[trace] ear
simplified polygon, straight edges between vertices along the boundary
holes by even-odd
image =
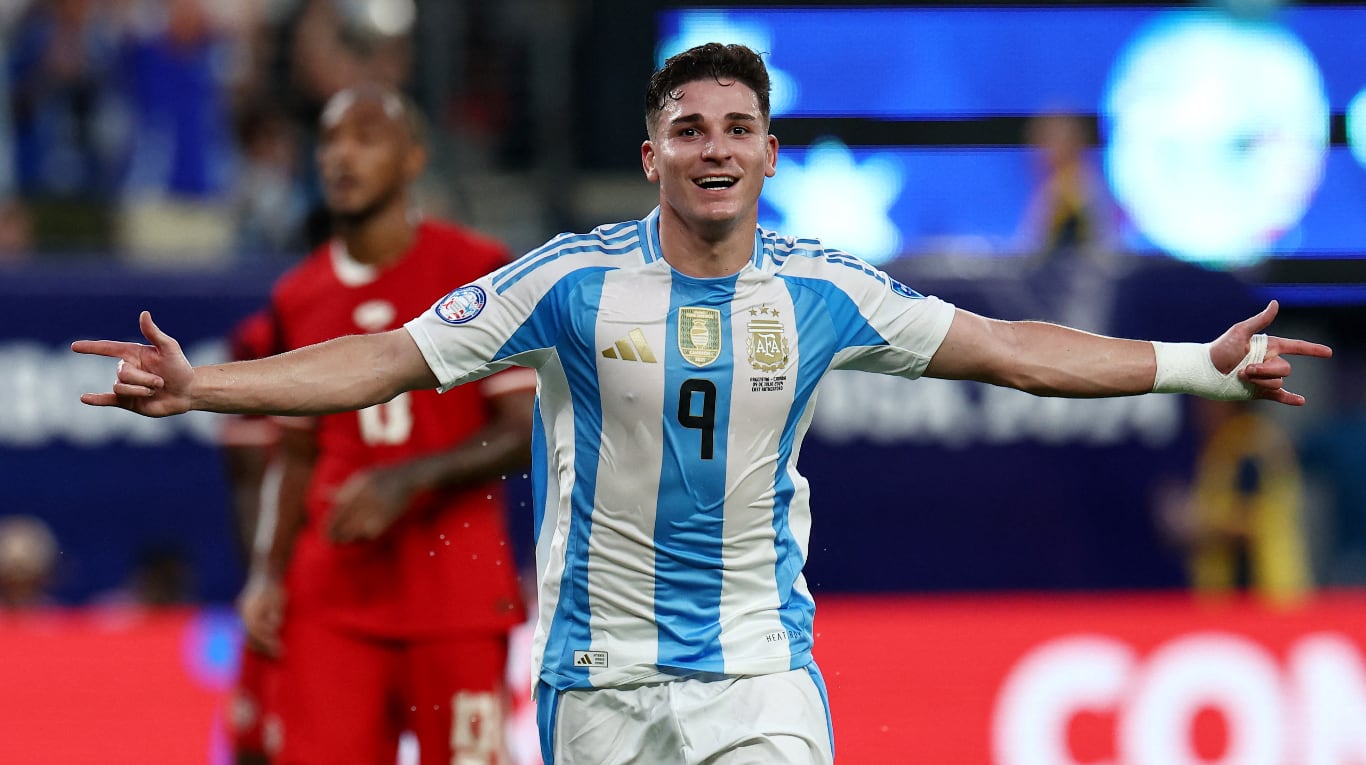
[[[655,163],[655,151],[651,140],[645,140],[641,146],[641,151],[642,165],[646,179],[652,183],[658,183],[659,179],[659,175]]]
[[[428,158],[428,153],[424,146],[415,144],[409,148],[404,161],[404,169],[405,177],[409,183],[416,181],[421,175],[425,168]]]
[[[770,133],[767,137],[767,159],[765,167],[765,177],[774,177],[776,174],[776,164],[778,156],[779,146],[778,139]]]

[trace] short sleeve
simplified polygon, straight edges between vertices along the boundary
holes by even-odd
[[[783,277],[814,293],[829,323],[833,345],[830,368],[860,370],[913,378],[922,375],[947,333],[955,312],[954,306],[936,297],[922,295],[858,258],[839,251],[822,248],[808,239],[808,247],[797,249],[782,267]]]

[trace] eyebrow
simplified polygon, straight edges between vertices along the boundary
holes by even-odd
[[[704,122],[705,118],[699,113],[691,113],[693,114],[682,115],[670,121],[669,125],[674,126],[684,124],[693,124]],[[732,112],[725,115],[724,121],[731,122],[741,121],[744,122],[757,122],[758,118],[753,114],[737,112]]]

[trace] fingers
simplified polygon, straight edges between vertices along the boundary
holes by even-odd
[[[142,333],[147,340],[160,350],[171,350],[178,349],[178,343],[172,337],[161,330],[154,322],[149,311],[143,310],[139,316],[139,323]]]
[[[342,543],[374,539],[380,536],[386,528],[383,521],[368,513],[346,512],[340,507],[334,507],[334,511],[329,521],[327,530],[329,537],[332,541]]]
[[[1297,355],[1321,358],[1331,358],[1333,353],[1332,348],[1328,346],[1303,340],[1271,337],[1268,340],[1268,355],[1274,354],[1283,355]]]
[[[346,542],[351,541],[356,537],[351,528],[356,524],[354,517],[355,513],[348,508],[352,507],[343,501],[335,501],[326,523],[326,535],[332,542]]]
[[[84,354],[131,358],[136,355],[136,349],[144,347],[136,343],[105,340],[81,340],[71,343],[71,351]],[[144,337],[155,347],[160,350],[178,350],[179,346],[175,339],[160,329],[154,322],[149,311],[142,311],[139,317],[139,326]]]
[[[1281,356],[1269,357],[1261,363],[1248,365],[1241,370],[1239,377],[1245,380],[1279,378],[1288,376],[1292,370],[1290,362]]]
[[[118,382],[112,386],[112,392],[117,396],[123,398],[151,398],[156,392],[154,389],[139,385],[134,385]]]
[[[104,407],[115,406],[120,406],[120,401],[118,396],[113,393],[85,393],[80,396],[80,401],[84,404],[91,406],[100,406]]]
[[[1283,359],[1277,358],[1258,365],[1249,365],[1240,372],[1239,377],[1256,388],[1253,398],[1267,400],[1292,406],[1303,406],[1306,402],[1304,396],[1285,390],[1285,379],[1290,373],[1290,363]]]
[[[132,357],[141,346],[135,343],[103,340],[96,341],[88,340],[74,341],[71,345],[71,350],[77,353],[110,357]]]
[[[1249,335],[1256,334],[1262,331],[1272,323],[1277,315],[1279,310],[1279,302],[1273,299],[1268,304],[1261,312],[1239,323],[1241,327],[1247,330]]]
[[[1284,389],[1285,379],[1292,373],[1292,364],[1285,356],[1293,355],[1323,358],[1331,358],[1333,350],[1328,346],[1303,340],[1269,337],[1266,359],[1262,362],[1248,365],[1240,371],[1239,378],[1257,387],[1255,398],[1267,400],[1292,406],[1302,406],[1307,402],[1303,396]],[[1254,319],[1263,316],[1275,307],[1274,300],[1267,310]]]
[[[280,630],[282,625],[284,604],[278,597],[271,594],[269,586],[265,590],[255,589],[250,589],[239,598],[238,610],[250,644],[258,651],[272,657],[279,657],[281,649]]]
[[[128,364],[125,360],[121,360],[118,365],[116,373],[116,382],[114,390],[124,395],[138,395],[134,393],[126,393],[118,390],[120,384],[126,387],[140,388],[146,391],[143,395],[150,395],[156,390],[164,386],[164,380],[159,376],[145,370],[134,364]]]
[[[246,620],[245,624],[251,643],[261,652],[272,657],[279,657],[281,645],[278,632],[278,625],[273,623],[267,624],[257,620]]]
[[[1293,393],[1282,388],[1277,388],[1271,389],[1265,388],[1258,391],[1255,398],[1272,401],[1292,406],[1303,406],[1306,402],[1305,398],[1301,395]]]

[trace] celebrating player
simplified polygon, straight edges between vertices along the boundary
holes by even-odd
[[[643,220],[604,225],[584,235],[562,235],[505,268],[458,288],[397,331],[344,338],[261,361],[191,368],[176,343],[143,312],[139,323],[150,344],[80,341],[73,350],[122,359],[112,392],[83,395],[82,401],[160,417],[192,409],[307,414],[360,408],[418,389],[454,390],[509,365],[535,368],[539,378],[534,450],[540,617],[534,644],[543,755],[551,763],[828,763],[834,757],[826,695],[812,655],[814,605],[802,575],[811,520],[807,485],[796,465],[819,379],[832,368],[983,381],[1043,395],[1089,397],[1175,392],[1302,404],[1303,398],[1284,389],[1291,354],[1329,356],[1326,346],[1258,334],[1276,315],[1275,303],[1206,344],[1167,344],[1103,337],[1046,323],[993,321],[919,294],[849,254],[757,227],[757,203],[764,180],[775,173],[779,142],[769,133],[769,78],[761,58],[747,47],[706,44],[672,57],[650,80],[645,101],[644,174],[659,187],[659,207]]]

